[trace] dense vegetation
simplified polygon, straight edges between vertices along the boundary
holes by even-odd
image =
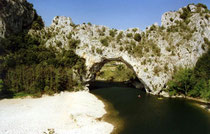
[[[129,68],[124,64],[120,64],[120,62],[116,62],[112,61],[113,62],[110,62],[106,64],[101,68],[100,72],[97,73],[96,80],[100,80],[113,81],[119,81],[117,82],[122,81],[120,82],[124,81],[127,81],[131,79],[134,79],[136,76],[134,72],[134,71]]]
[[[177,72],[175,74],[173,78],[173,79],[168,82],[168,86],[167,91],[169,91],[170,95],[185,94],[183,95],[194,97],[198,97],[203,99],[210,100],[210,58],[210,48],[207,53],[206,53],[200,58],[196,64],[196,66],[192,69],[185,68],[181,69]]]
[[[85,72],[84,60],[77,56],[74,51],[74,46],[68,50],[58,50],[51,46],[47,49],[44,45],[45,42],[39,37],[33,36],[27,33],[29,31],[25,31],[17,35],[13,35],[1,41],[0,56],[0,90],[1,94],[7,95],[22,94],[31,94],[39,96],[44,93],[51,94],[65,90],[76,90],[79,88],[81,89],[82,76]],[[40,16],[36,16],[34,21],[32,24],[32,29],[36,30],[40,30],[44,26],[42,20]]]

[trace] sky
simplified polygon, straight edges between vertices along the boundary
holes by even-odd
[[[57,16],[64,16],[71,17],[75,24],[79,24],[91,22],[92,24],[103,25],[113,28],[125,30],[131,28],[137,27],[143,30],[148,26],[153,24],[157,22],[160,26],[161,22],[161,18],[162,14],[168,11],[173,11],[178,9],[191,3],[196,3],[194,4],[201,3],[206,4],[209,10],[210,6],[210,0],[27,0],[33,4],[39,15],[42,16],[46,26],[50,26],[54,17]]]

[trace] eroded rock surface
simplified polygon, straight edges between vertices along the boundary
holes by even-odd
[[[12,34],[16,34],[20,32],[22,32],[23,29],[25,29],[29,28],[32,23],[34,19],[35,14],[35,10],[33,9],[33,5],[29,3],[25,0],[1,0],[0,3],[0,37],[2,37],[3,38]]]
[[[106,60],[116,60],[121,61],[132,67],[140,81],[143,83],[147,91],[153,94],[159,94],[160,92],[165,86],[168,80],[172,77],[173,73],[179,69],[179,67],[193,67],[201,55],[207,51],[208,46],[204,39],[210,37],[209,9],[196,5],[187,5],[189,6],[179,9],[178,11],[165,13],[162,17],[162,22],[161,26],[153,25],[148,28],[144,31],[142,31],[136,28],[131,28],[125,31],[113,29],[111,29],[105,26],[86,24],[75,25],[69,17],[55,17],[51,26],[37,33],[43,35],[43,40],[46,35],[51,35],[46,39],[46,46],[53,46],[59,49],[70,49],[74,47],[77,54],[85,59],[88,72],[86,76],[86,81],[91,80],[97,71],[99,70]],[[140,35],[140,39],[136,36]]]
[[[30,30],[29,34],[39,37],[44,42],[47,47],[54,47],[61,51],[64,49],[73,49],[78,55],[86,60],[87,73],[84,79],[85,81],[89,81],[93,79],[96,72],[99,71],[103,64],[108,60],[110,61],[115,60],[124,62],[132,69],[133,69],[140,81],[144,84],[146,91],[155,94],[160,94],[162,89],[166,87],[167,81],[172,78],[172,75],[181,67],[193,67],[196,63],[199,57],[208,50],[210,33],[210,22],[209,18],[210,14],[208,8],[201,4],[195,5],[192,4],[182,8],[177,11],[164,13],[161,19],[161,26],[156,25],[149,26],[144,32],[137,28],[131,28],[124,30],[111,29],[105,26],[96,25],[90,24],[92,23],[75,25],[70,17],[58,16],[54,18],[52,25],[41,30]],[[34,11],[31,6],[24,0],[17,1],[11,0],[0,1],[0,9],[1,13],[0,18],[0,37],[3,37],[8,34],[13,33],[20,32],[23,27],[26,27],[33,21]],[[11,6],[13,6],[12,11],[6,12]]]

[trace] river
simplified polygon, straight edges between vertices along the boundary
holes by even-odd
[[[174,99],[168,98],[160,98],[160,97],[147,94],[144,92],[134,88],[128,87],[120,83],[95,82],[91,88],[91,92],[105,102],[106,108],[108,112],[104,119],[111,123],[115,125],[116,128],[113,133],[120,134],[210,134],[210,114],[206,111],[198,107],[191,101],[184,99],[178,98]],[[140,93],[141,97],[137,97]]]

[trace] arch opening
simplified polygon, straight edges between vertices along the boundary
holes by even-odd
[[[110,59],[105,59],[102,61],[98,63],[95,63],[90,69],[90,75],[89,88],[90,90],[98,88],[109,87],[114,87],[112,86],[118,87],[122,87],[120,86],[126,87],[124,86],[137,88],[146,92],[145,85],[138,77],[132,66],[121,58],[114,58]]]

